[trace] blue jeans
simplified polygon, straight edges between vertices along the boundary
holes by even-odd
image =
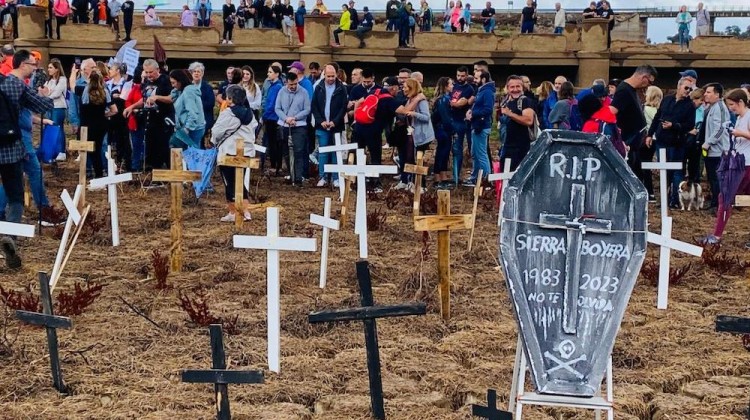
[[[453,127],[455,134],[452,147],[453,157],[453,179],[455,183],[459,183],[461,173],[463,158],[464,139],[467,133],[467,126],[466,122],[462,120],[461,122],[453,121]]]
[[[522,34],[529,33],[533,33],[534,26],[534,22],[532,21],[525,21],[527,22],[522,22],[521,28],[521,32]]]
[[[689,43],[689,26],[687,25],[680,24],[678,28],[678,37],[681,48],[683,46],[687,47]]]
[[[399,46],[406,46],[408,45],[409,37],[409,31],[410,29],[408,25],[404,25],[402,24],[399,28]]]
[[[562,34],[564,29],[563,27],[555,27],[554,32],[554,34]]]
[[[140,126],[136,131],[130,130],[131,143],[132,147],[132,170],[139,172],[143,170],[144,160],[145,140],[145,136],[144,129]]]
[[[397,18],[389,18],[391,19],[387,19],[387,22],[386,31],[398,31],[399,29],[399,19]]]
[[[319,153],[318,160],[319,177],[322,179],[326,179],[328,174],[323,171],[326,164],[335,164],[337,159],[336,154],[334,153]],[[335,144],[334,137],[334,133],[328,130],[316,129],[315,132],[319,147],[330,146]],[[338,180],[338,174],[333,172],[332,177],[333,180]]]
[[[493,33],[496,25],[496,21],[495,18],[489,18],[484,24],[484,31],[487,33]]]
[[[483,178],[484,178],[491,173],[488,152],[488,140],[490,132],[490,128],[479,130],[472,129],[471,132],[472,141],[471,148],[471,153],[473,161],[473,167],[471,179],[480,182],[478,178],[478,172],[481,168],[483,172]]]
[[[66,117],[66,113],[67,109],[63,108],[53,108],[48,114],[48,118],[52,120],[54,124],[63,128],[61,131],[60,137],[58,141],[59,149],[62,153],[66,152],[66,144],[64,130],[64,122]]]
[[[28,176],[32,197],[38,209],[49,206],[49,202],[46,194],[42,177],[42,169],[36,155],[32,153],[27,153],[24,159],[21,161],[23,172]],[[5,190],[1,184],[0,186],[0,209],[5,209],[8,204],[8,199],[6,195]],[[23,209],[23,203],[21,203],[21,209]]]

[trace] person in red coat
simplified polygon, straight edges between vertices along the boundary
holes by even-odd
[[[588,133],[599,133],[607,136],[623,158],[627,155],[626,147],[621,138],[619,129],[616,124],[617,122],[616,116],[612,113],[608,104],[606,91],[604,86],[596,85],[592,89],[592,93],[584,96],[578,103],[579,112],[584,123],[581,131]]]

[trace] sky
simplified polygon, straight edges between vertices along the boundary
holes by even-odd
[[[648,36],[653,42],[667,42],[667,36],[675,35],[677,31],[674,19],[649,19]],[[750,0],[702,0],[709,12],[712,10],[741,9],[750,11]],[[576,11],[582,10],[588,6],[590,0],[538,0],[539,9],[553,9],[555,1],[560,1],[565,10]],[[136,0],[144,9],[146,4],[156,3],[162,10],[181,10],[183,5],[188,1],[188,5],[192,8],[196,0]],[[655,4],[654,0],[610,0],[615,13],[618,9],[653,8]],[[717,19],[715,30],[722,31],[729,25],[737,25],[744,31],[750,23],[750,18],[723,18]],[[658,0],[658,8],[673,9],[678,9],[680,5],[686,4],[691,12],[695,13],[698,1],[694,0],[687,2],[683,0]],[[356,0],[356,6],[359,11],[364,5],[375,11],[385,9],[386,0]],[[508,0],[492,0],[494,8],[499,12],[508,10]],[[438,10],[444,8],[445,0],[429,0],[433,9]],[[323,0],[329,9],[338,7],[339,2],[344,4],[344,0]],[[513,0],[513,9],[520,9],[524,4],[526,0]],[[223,4],[224,0],[212,0],[213,10],[220,10],[219,5]],[[463,0],[478,3],[472,9],[482,8],[486,0]],[[694,22],[690,32],[693,36],[696,32]],[[292,0],[292,4],[296,5],[297,0]],[[412,0],[416,4],[420,0]],[[240,0],[234,0],[238,4]]]

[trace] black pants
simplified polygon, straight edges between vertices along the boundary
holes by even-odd
[[[132,146],[129,137],[129,131],[127,125],[127,120],[121,119],[112,119],[110,125],[108,141],[114,150],[116,150],[117,162],[123,166],[125,170],[132,170]]]
[[[18,19],[17,10],[16,6],[8,6],[0,12],[0,24],[4,19],[5,15],[10,14],[13,27],[13,39],[18,38]]]
[[[8,209],[1,209],[5,214],[5,220],[9,222],[20,223],[23,210],[23,198],[24,194],[23,181],[23,164],[21,160],[17,162],[8,164],[0,164],[0,176],[7,199],[8,205]]]
[[[60,30],[61,26],[65,25],[67,21],[67,17],[60,17],[56,16],[56,35],[58,40],[62,38],[61,37]]]
[[[367,131],[358,131],[356,134],[358,148],[366,149],[370,155],[370,164],[375,165],[380,165],[382,161],[382,131],[373,132]],[[381,185],[380,178],[367,178],[367,182],[368,188],[373,188]]]
[[[340,43],[339,38],[339,34],[345,31],[342,30],[344,29],[338,28],[333,31],[334,40],[336,44],[338,44]]]
[[[685,160],[684,164],[687,172],[685,178],[694,183],[699,183],[701,178],[701,170],[700,163],[702,151],[700,144],[694,143],[695,144],[689,143],[687,147],[686,146]]]
[[[112,23],[112,28],[115,34],[117,39],[119,40],[119,17],[112,17],[111,21]]]
[[[225,187],[225,198],[228,203],[233,203],[235,200],[235,182],[239,182],[244,183],[244,179],[236,180],[235,177],[235,167],[225,166],[219,166],[219,170],[223,179]],[[243,199],[247,200],[249,196],[248,190],[243,186]]]
[[[148,115],[145,133],[145,160],[146,172],[155,169],[170,168],[170,153],[169,140],[172,134],[172,129],[164,125],[163,120],[163,116],[155,115]]]
[[[232,38],[233,24],[230,24],[224,23],[224,28],[223,32],[222,39],[229,41],[231,41]]]
[[[89,23],[89,18],[88,14],[86,10],[76,10],[74,16],[74,23],[78,23],[85,24]]]
[[[718,200],[720,192],[720,184],[717,172],[721,159],[720,157],[705,157],[704,160],[707,177],[708,181],[711,191],[711,207],[718,207]]]
[[[52,23],[52,18],[50,17],[51,18],[45,20],[44,22],[45,34],[45,38],[50,38],[50,40],[53,36]]]
[[[130,36],[133,22],[132,17],[124,16],[123,19],[125,34],[125,39],[126,41],[130,40]]]
[[[654,196],[653,183],[652,173],[651,170],[646,170],[642,169],[635,173],[645,187],[649,196]],[[646,147],[644,143],[639,150],[639,157],[641,162],[651,162],[655,154],[655,146],[650,147]]]
[[[283,146],[280,142],[279,138],[278,129],[279,129],[278,122],[273,120],[264,120],[264,124],[267,141],[268,155],[270,161],[271,169],[274,169],[278,172],[281,168],[283,151],[281,150]]]
[[[94,141],[94,151],[88,153],[88,158],[92,163],[94,171],[95,177],[99,178],[103,177],[103,162],[102,158],[103,142],[106,132],[106,128],[102,127],[97,127],[91,126],[89,129],[89,134],[88,141]]]

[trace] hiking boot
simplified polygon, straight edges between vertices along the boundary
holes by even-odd
[[[20,256],[18,255],[15,243],[12,238],[8,237],[0,238],[0,246],[5,257],[7,267],[13,269],[17,269],[22,266],[22,262]]]

